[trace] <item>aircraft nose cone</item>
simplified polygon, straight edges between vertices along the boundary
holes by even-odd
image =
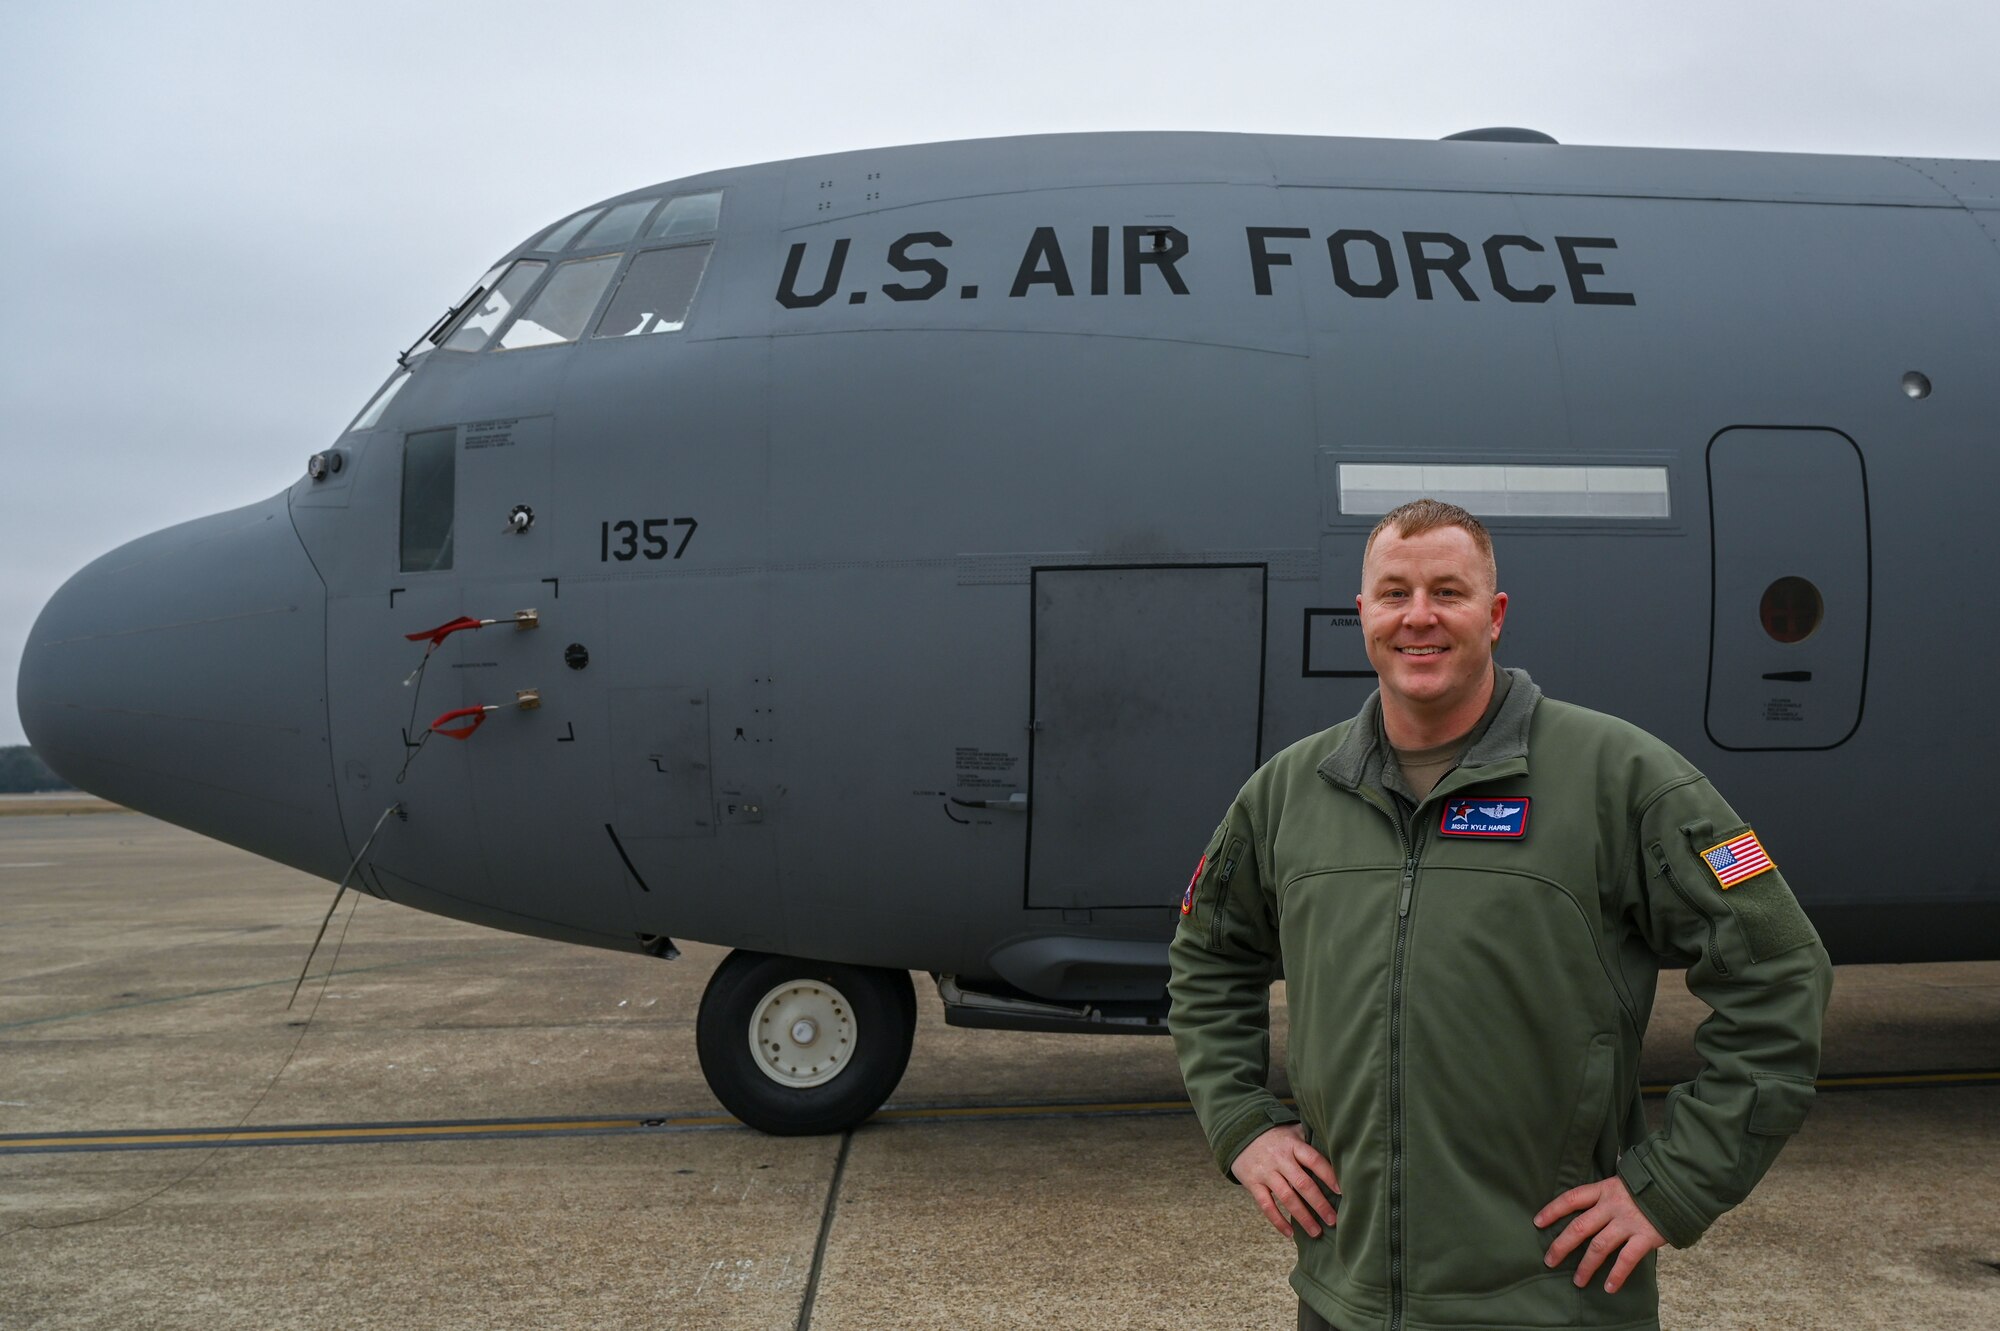
[[[16,689],[23,726],[40,756],[72,783],[106,798],[324,877],[338,878],[347,866],[334,797],[325,705],[325,591],[292,526],[283,493],[267,501],[156,532],[103,556],[72,577],[46,605],[29,636]]]

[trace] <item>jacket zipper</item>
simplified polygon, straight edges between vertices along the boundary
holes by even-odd
[[[1703,920],[1707,936],[1706,951],[1711,965],[1719,976],[1728,977],[1731,973],[1721,955],[1713,916],[1680,883],[1660,842],[1653,842],[1650,848],[1654,858],[1657,871],[1686,906]]]
[[[1387,1331],[1400,1331],[1404,1318],[1405,1293],[1403,1280],[1404,1132],[1402,1099],[1403,1085],[1403,990],[1409,916],[1418,864],[1417,849],[1398,801],[1395,820],[1404,855],[1391,978],[1390,1007],[1390,1076],[1389,1085],[1390,1113],[1389,1230],[1391,1311]]]
[[[1449,773],[1429,795],[1405,816],[1401,799],[1390,793],[1387,807],[1355,789],[1395,824],[1404,858],[1397,908],[1397,922],[1392,964],[1389,1012],[1389,1122],[1390,1144],[1389,1178],[1390,1316],[1384,1331],[1402,1331],[1405,1315],[1406,1293],[1403,1280],[1404,1134],[1403,1111],[1403,995],[1409,916],[1420,859],[1421,828],[1413,822],[1417,814],[1452,781]],[[1470,782],[1460,782],[1450,787],[1453,791]]]

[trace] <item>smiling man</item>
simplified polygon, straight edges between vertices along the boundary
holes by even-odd
[[[1379,688],[1355,718],[1290,746],[1257,771],[1230,807],[1188,889],[1172,954],[1172,1026],[1184,1076],[1217,1163],[1296,1247],[1300,1327],[1363,1331],[1482,1327],[1657,1328],[1654,1251],[1692,1243],[1759,1180],[1810,1105],[1831,970],[1816,935],[1760,841],[1685,758],[1621,720],[1545,698],[1524,671],[1498,669],[1492,657],[1508,611],[1486,529],[1467,511],[1421,499],[1387,514],[1368,539],[1357,606]],[[1687,967],[1687,986],[1717,1012],[1696,1034],[1704,1070],[1669,1096],[1662,1128],[1649,1134],[1636,1083],[1639,1048],[1662,964]],[[1268,985],[1287,979],[1294,1112],[1268,1090]]]

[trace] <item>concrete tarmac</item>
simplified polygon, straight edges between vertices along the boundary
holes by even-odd
[[[541,1119],[626,1126],[600,1135],[495,1127],[506,1135],[279,1146],[9,1153],[0,1140],[0,1328],[702,1328],[785,1329],[1290,1327],[1289,1248],[1215,1172],[1183,1097],[1168,1040],[959,1031],[945,1026],[927,981],[911,1066],[887,1113],[845,1138],[773,1139],[726,1123],[694,1058],[693,1014],[719,950],[697,946],[670,963],[488,932],[367,898],[339,913],[295,1011],[284,1006],[332,886],[132,813],[98,817],[11,808],[0,822],[0,1135],[418,1123]],[[1664,1324],[1679,1328],[1957,1328],[2000,1324],[2000,1077],[1954,1085],[1827,1090],[1760,1190],[1694,1249],[1661,1256]],[[1827,1074],[2000,1070],[2000,963],[1840,968],[1824,1066]],[[1700,1008],[1667,976],[1648,1045],[1646,1082],[1686,1077]]]

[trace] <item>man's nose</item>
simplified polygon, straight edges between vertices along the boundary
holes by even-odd
[[[16,687],[22,724],[40,756],[71,782],[106,798],[322,876],[338,879],[347,864],[334,797],[325,700],[325,591],[292,526],[284,493],[258,504],[182,524],[133,541],[86,566],[55,593],[29,634]]]
[[[1426,625],[1436,622],[1437,614],[1435,605],[1427,594],[1421,591],[1415,591],[1408,597],[1404,609],[1404,619],[1407,624],[1416,625]]]

